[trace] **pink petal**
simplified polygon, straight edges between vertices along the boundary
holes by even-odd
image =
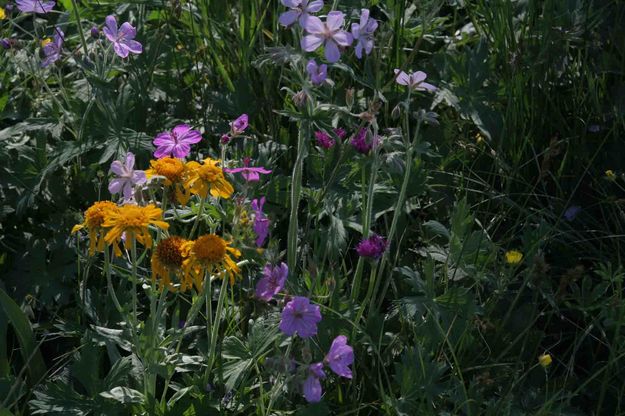
[[[166,145],[158,147],[156,151],[154,152],[154,156],[158,159],[168,156],[172,153],[174,146],[173,144],[169,144],[171,145]]]
[[[178,145],[173,147],[173,153],[174,157],[182,159],[186,157],[190,152],[190,147],[188,144],[184,143],[179,143]]]
[[[141,54],[143,50],[142,44],[134,40],[130,40],[125,42],[125,46],[127,47],[129,51],[135,54]]]
[[[411,81],[411,83],[416,84],[421,82],[425,80],[427,76],[426,73],[425,73],[421,71],[418,71],[410,75]]]
[[[394,72],[396,76],[396,82],[401,85],[406,85],[406,86],[410,84],[410,77],[403,71],[398,70],[400,69],[395,69]]]
[[[105,27],[103,31],[107,34],[107,30],[112,38],[113,39],[109,38],[109,40],[114,41],[116,40],[118,30],[117,26],[117,22],[115,17],[111,15],[110,15],[105,18]]]
[[[432,92],[436,91],[437,89],[437,87],[431,84],[424,82],[420,82],[422,83],[419,83],[416,89],[419,90],[426,90]]]
[[[129,54],[129,50],[127,46],[119,42],[114,42],[113,45],[115,53],[122,58],[126,58]]]
[[[159,133],[153,141],[153,144],[157,146],[167,145],[174,144],[174,140],[170,133],[168,132],[161,132],[163,133]]]
[[[121,26],[119,30],[119,34],[126,40],[131,40],[135,38],[136,34],[136,30],[130,23],[126,22],[121,25]]]

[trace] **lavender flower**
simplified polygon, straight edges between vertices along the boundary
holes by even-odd
[[[317,145],[325,149],[328,149],[332,148],[335,144],[335,140],[330,137],[326,132],[320,131],[314,132]]]
[[[247,128],[249,124],[249,122],[248,124],[249,118],[247,114],[241,114],[237,119],[230,123],[231,131],[231,135],[235,137],[243,133]]]
[[[270,221],[266,216],[263,211],[263,207],[265,202],[265,197],[261,197],[260,201],[257,199],[252,200],[251,204],[252,208],[255,212],[255,216],[253,228],[257,236],[256,243],[257,247],[261,247],[264,243],[268,235],[269,231]]]
[[[327,16],[325,24],[316,16],[309,16],[302,25],[308,34],[301,39],[301,46],[306,52],[311,52],[317,49],[323,44],[325,48],[325,57],[331,63],[337,62],[340,58],[340,53],[339,46],[346,47],[350,45],[353,41],[352,35],[342,29],[344,21],[344,13],[337,11],[331,11]]]
[[[12,47],[13,43],[12,39],[6,38],[4,38],[0,40],[0,46],[4,49],[9,49]]]
[[[362,59],[363,49],[367,56],[371,53],[374,45],[373,34],[378,26],[377,20],[368,18],[370,13],[368,9],[361,9],[360,23],[352,23],[352,34],[354,39],[358,41],[355,49],[355,53],[358,59]]]
[[[31,0],[16,0],[17,7],[21,12],[26,13],[34,13],[45,14],[49,12],[53,9],[55,5],[55,1]]]
[[[146,183],[146,175],[144,171],[140,170],[134,170],[135,158],[134,153],[128,152],[125,159],[125,164],[117,160],[112,162],[110,168],[110,172],[114,173],[117,177],[112,179],[109,183],[108,188],[111,194],[116,194],[121,193],[126,200],[132,199],[134,195],[134,186]]]
[[[564,213],[564,216],[567,221],[573,221],[577,216],[582,209],[580,206],[574,205],[569,207],[568,207]]]
[[[330,349],[324,360],[330,367],[334,373],[342,377],[348,378],[352,379],[352,373],[349,367],[354,361],[353,348],[347,344],[347,338],[341,334],[334,339]]]
[[[244,179],[248,182],[258,182],[260,178],[260,174],[268,174],[273,171],[266,169],[263,167],[250,167],[250,158],[246,157],[243,161],[244,166],[239,168],[227,168],[222,170],[228,173],[241,173]]]
[[[61,55],[62,47],[64,40],[64,34],[60,28],[56,27],[53,41],[46,43],[44,47],[43,46],[43,51],[45,58],[41,63],[41,67],[46,67],[60,59]]]
[[[288,273],[288,266],[283,261],[279,265],[273,266],[269,264],[265,265],[263,272],[263,278],[258,283],[256,287],[256,296],[260,299],[266,301],[270,301],[273,297],[275,295],[283,289]]]
[[[177,158],[181,159],[187,157],[191,150],[190,145],[197,143],[203,139],[200,132],[192,129],[189,125],[185,124],[175,126],[170,134],[168,130],[157,135],[153,141],[153,144],[157,146],[157,150],[154,152],[154,156],[159,159],[172,155]]]
[[[118,31],[117,22],[115,16],[110,15],[105,18],[105,26],[103,31],[107,39],[112,42],[116,54],[122,58],[128,57],[129,53],[137,54],[141,54],[143,50],[142,45],[134,39],[136,35],[136,29],[127,22],[123,23]]]
[[[98,27],[97,26],[93,26],[90,30],[91,37],[95,39],[98,39],[100,35],[100,31]]]
[[[377,259],[381,257],[387,247],[387,241],[382,237],[378,235],[374,234],[368,238],[363,240],[357,245],[356,250],[359,256],[368,258]]]
[[[323,0],[315,0],[311,1],[307,0],[281,0],[281,3],[292,10],[290,10],[281,14],[279,18],[279,23],[286,27],[290,26],[299,20],[299,24],[303,27],[305,22],[309,16],[310,13],[315,13],[320,11],[324,5]]]
[[[376,146],[378,142],[378,138],[376,136],[369,141],[367,140],[368,132],[366,128],[361,128],[353,137],[350,142],[353,148],[358,152],[362,154],[368,154],[374,146]]]
[[[427,74],[421,71],[416,72],[407,74],[406,72],[395,69],[394,72],[396,75],[396,81],[398,84],[407,86],[418,91],[428,91],[433,92],[437,90],[435,86],[423,81],[427,78]]]
[[[326,80],[327,76],[327,65],[325,64],[318,65],[314,59],[311,59],[307,64],[306,69],[310,77],[311,81],[314,85],[320,85]]]
[[[317,325],[321,320],[321,315],[319,306],[310,304],[309,298],[297,296],[286,305],[282,313],[281,321],[279,327],[282,332],[289,336],[293,336],[296,332],[302,338],[308,338],[317,334]]]
[[[306,400],[310,403],[318,403],[321,399],[322,389],[321,385],[320,380],[326,377],[323,369],[323,363],[316,363],[309,366],[309,374],[304,382],[303,387],[303,393]]]

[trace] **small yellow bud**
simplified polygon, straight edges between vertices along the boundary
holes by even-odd
[[[484,138],[479,132],[475,135],[476,143],[478,144],[482,144],[484,142]]]
[[[44,47],[52,42],[53,41],[49,38],[46,38],[41,41],[41,47]]]
[[[613,170],[606,170],[605,172],[605,176],[610,180],[612,180],[616,179],[616,175]]]
[[[540,365],[545,368],[549,366],[552,362],[552,358],[550,354],[543,354],[539,356],[538,359]]]
[[[507,263],[513,265],[519,264],[522,260],[523,259],[523,255],[520,251],[516,250],[510,250],[505,253],[505,258]]]
[[[4,20],[6,18],[6,14],[4,9],[0,7],[0,20]]]

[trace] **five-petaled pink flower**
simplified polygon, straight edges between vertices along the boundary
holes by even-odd
[[[253,167],[249,166],[250,162],[250,158],[246,157],[243,161],[244,166],[239,168],[228,168],[224,169],[225,172],[230,173],[241,173],[244,179],[248,182],[257,182],[260,178],[260,174],[268,174],[273,171],[266,169],[263,167]]]
[[[55,5],[55,1],[33,0],[16,0],[16,4],[18,9],[22,12],[27,13],[34,13],[45,14],[49,12],[53,9]]]
[[[279,327],[282,332],[289,336],[296,334],[303,338],[308,338],[317,334],[317,325],[322,319],[319,306],[310,303],[310,300],[305,297],[297,296],[287,303],[283,310]]]
[[[282,262],[278,265],[274,266],[270,264],[265,265],[263,272],[263,277],[257,284],[255,292],[257,297],[260,299],[268,302],[279,292],[283,289],[288,275],[288,267],[286,263]]]
[[[230,132],[233,137],[237,136],[243,133],[247,128],[249,124],[249,116],[246,114],[241,114],[237,119],[230,123],[231,131],[232,132]]]
[[[340,58],[340,52],[339,47],[347,47],[353,42],[353,38],[351,34],[342,29],[344,21],[344,14],[339,11],[333,11],[327,14],[326,22],[322,22],[317,16],[310,16],[303,22],[303,27],[308,34],[301,39],[301,46],[306,52],[311,52],[317,49],[323,44],[325,48],[325,57],[331,63],[337,62]]]
[[[172,155],[177,158],[181,159],[187,157],[191,150],[190,145],[197,143],[203,139],[200,132],[192,129],[188,124],[182,124],[173,128],[172,132],[166,131],[159,134],[156,137],[153,141],[153,144],[157,146],[157,150],[154,152],[154,156],[159,159]]]
[[[131,200],[134,196],[134,186],[146,183],[146,173],[142,170],[134,170],[135,158],[134,154],[128,151],[124,162],[118,161],[119,160],[113,161],[110,167],[110,172],[114,173],[117,177],[113,178],[109,183],[108,188],[111,194],[122,194],[125,200]]]
[[[352,23],[352,34],[354,39],[357,40],[357,44],[355,48],[355,53],[358,59],[361,59],[363,50],[368,55],[370,54],[374,46],[373,35],[378,26],[377,20],[369,18],[369,9],[361,9],[360,23]]]
[[[315,0],[311,1],[307,0],[281,0],[283,5],[291,9],[288,11],[281,14],[279,18],[279,23],[284,26],[290,26],[299,20],[299,24],[303,27],[306,20],[309,16],[309,13],[315,13],[321,10],[324,4],[322,0]]]
[[[399,69],[395,69],[394,72],[396,75],[396,81],[398,84],[407,86],[412,89],[419,91],[428,91],[433,92],[437,90],[435,86],[425,82],[424,81],[428,75],[425,72],[419,71],[412,73],[407,74],[407,73]]]
[[[353,348],[347,344],[347,340],[346,336],[340,335],[334,339],[330,349],[324,360],[324,362],[328,364],[334,373],[345,378],[352,378],[352,373],[349,367],[352,364],[354,360]]]
[[[105,18],[105,25],[103,31],[107,39],[112,42],[116,54],[122,58],[128,57],[129,53],[138,54],[142,53],[143,49],[141,44],[134,40],[136,33],[136,29],[127,22],[123,23],[119,29],[118,28],[116,18],[110,15]]]

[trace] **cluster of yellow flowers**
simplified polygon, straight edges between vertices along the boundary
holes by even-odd
[[[151,257],[152,281],[160,280],[161,288],[185,291],[193,286],[200,291],[206,273],[229,277],[231,282],[240,271],[230,255],[239,258],[240,251],[230,246],[229,242],[214,234],[205,234],[193,241],[177,236],[168,236],[158,242]],[[112,247],[115,256],[122,256],[122,246],[129,250],[136,242],[149,249],[153,247],[153,239],[149,229],[152,226],[166,232],[170,226],[163,218],[162,209],[152,204],[144,206],[132,204],[118,205],[111,201],[98,201],[84,212],[84,222],[73,227],[72,234],[84,229],[89,235],[89,255],[104,251],[106,247]],[[232,186],[226,179],[218,161],[206,158],[201,164],[193,161],[185,163],[180,159],[168,157],[150,161],[150,168],[146,172],[147,177],[161,176],[165,178],[163,185],[175,195],[176,202],[185,205],[193,194],[205,199],[209,194],[215,197],[229,198],[234,190]],[[178,288],[172,283],[171,276],[175,276],[180,283]]]

